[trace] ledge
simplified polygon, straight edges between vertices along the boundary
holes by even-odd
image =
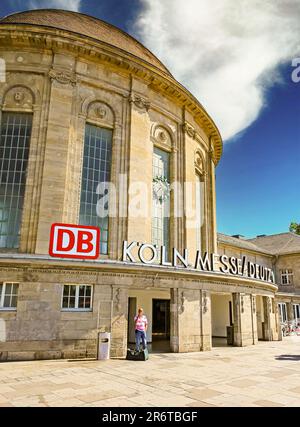
[[[240,276],[233,276],[218,272],[204,272],[192,268],[188,269],[177,267],[171,267],[156,265],[147,265],[139,263],[129,263],[118,261],[102,259],[94,261],[69,260],[57,258],[52,258],[46,255],[11,254],[10,256],[0,254],[0,264],[1,268],[5,267],[11,269],[15,268],[20,269],[42,269],[46,271],[53,269],[60,271],[65,269],[74,271],[79,270],[97,273],[134,274],[143,276],[147,275],[152,278],[175,278],[181,280],[188,279],[202,282],[203,284],[216,283],[222,285],[243,286],[250,289],[256,288],[274,293],[278,291],[278,285],[258,280],[254,280]]]

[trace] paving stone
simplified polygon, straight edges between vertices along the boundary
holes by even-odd
[[[136,407],[140,406],[169,407],[175,406],[196,407],[214,406],[225,407],[286,406],[295,407],[300,406],[300,362],[275,359],[282,354],[295,354],[299,352],[300,336],[290,340],[288,336],[283,342],[261,343],[254,347],[241,348],[233,347],[221,348],[204,353],[187,353],[151,354],[149,363],[131,363],[125,360],[111,360],[104,363],[96,361],[78,361],[70,363],[62,360],[20,362],[14,363],[6,362],[0,363],[0,407],[29,406],[36,407],[55,406]]]

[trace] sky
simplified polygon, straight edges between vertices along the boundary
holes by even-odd
[[[216,170],[217,194],[217,217],[218,231],[227,234],[240,234],[250,238],[262,234],[272,234],[288,231],[290,221],[300,222],[300,83],[292,80],[292,75],[300,77],[296,67],[300,62],[300,0],[215,0],[211,2],[203,0],[1,0],[0,7],[1,16],[21,10],[35,8],[64,8],[87,13],[109,22],[128,32],[140,41],[162,60],[174,76],[194,94],[205,107],[220,129],[224,142],[224,154]]]

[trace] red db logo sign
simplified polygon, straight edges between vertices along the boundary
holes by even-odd
[[[100,239],[100,229],[96,227],[65,224],[60,224],[56,223],[51,226],[49,253],[51,257],[83,259],[96,259],[99,257]]]

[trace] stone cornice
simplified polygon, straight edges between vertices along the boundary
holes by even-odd
[[[40,272],[47,273],[64,273],[69,275],[73,274],[92,275],[102,274],[114,277],[125,277],[128,275],[136,277],[153,278],[174,281],[175,277],[178,281],[185,280],[196,281],[200,283],[217,283],[221,285],[241,286],[251,289],[256,289],[265,290],[271,292],[277,292],[278,286],[273,284],[246,278],[239,276],[229,276],[214,272],[204,272],[191,269],[179,269],[156,266],[152,266],[134,263],[127,263],[116,261],[93,262],[95,263],[72,261],[73,262],[60,261],[48,258],[35,258],[34,256],[23,258],[19,256],[11,259],[1,256],[0,261],[0,265],[1,271],[9,271],[16,268],[28,273]]]
[[[211,140],[214,148],[214,163],[217,164],[221,157],[222,153],[222,141],[221,136],[214,122],[198,100],[183,86],[172,77],[153,65],[129,53],[100,41],[98,42],[85,36],[58,29],[53,29],[44,27],[25,25],[17,25],[7,23],[0,26],[1,35],[0,42],[0,47],[10,47],[15,46],[19,48],[31,46],[34,49],[40,49],[59,52],[64,51],[71,51],[78,55],[89,57],[90,60],[103,62],[125,73],[129,73],[141,78],[148,83],[150,88],[163,94],[177,104],[186,108],[193,116],[195,120],[203,129]]]

